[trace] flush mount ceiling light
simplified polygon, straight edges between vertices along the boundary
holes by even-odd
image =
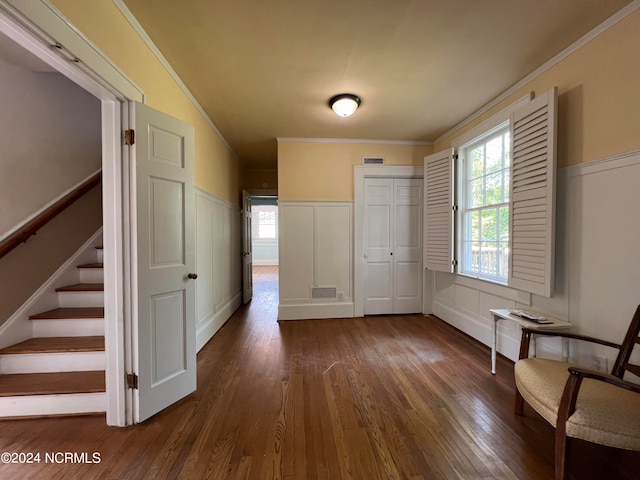
[[[357,96],[353,94],[346,94],[339,94],[334,96],[329,100],[328,104],[337,115],[343,117],[347,117],[353,114],[357,109],[361,103],[361,99]]]

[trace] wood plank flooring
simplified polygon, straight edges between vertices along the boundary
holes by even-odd
[[[45,463],[26,465],[0,464],[0,478],[67,479],[327,479],[381,480],[396,479],[550,479],[553,475],[553,429],[528,407],[523,418],[513,415],[513,364],[499,357],[497,376],[490,375],[489,350],[436,318],[418,315],[282,322],[277,324],[277,286],[275,269],[257,268],[254,277],[255,296],[249,306],[240,308],[198,355],[198,391],[142,424],[124,429],[105,426],[103,416],[11,421],[0,422],[0,452],[86,452],[89,460],[98,452],[100,464]],[[571,447],[570,469],[574,479],[638,478],[639,455],[574,441]]]
[[[22,374],[0,375],[0,397],[5,396],[40,395],[53,395],[77,393],[88,393],[105,392],[105,371],[83,371],[81,372],[67,372]],[[4,424],[0,422],[0,430]]]
[[[82,336],[80,337],[42,337],[32,338],[0,350],[0,354],[27,354],[50,353],[77,352],[105,351],[105,341],[103,336]]]

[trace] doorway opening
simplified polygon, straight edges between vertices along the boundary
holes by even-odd
[[[276,308],[278,303],[279,245],[278,218],[278,196],[251,196],[251,203],[252,214],[251,219],[252,224],[251,233],[252,271],[254,295],[275,303]],[[265,295],[269,292],[276,295]]]

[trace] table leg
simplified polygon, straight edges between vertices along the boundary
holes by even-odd
[[[568,362],[569,358],[569,339],[567,338],[562,338],[562,358],[563,362]]]
[[[534,331],[534,333],[531,336],[530,345],[531,343],[531,348],[532,352],[530,356],[533,358],[535,358],[537,354],[536,336]]]
[[[497,338],[497,325],[499,318],[498,316],[494,315],[493,319],[492,336],[491,359],[491,373],[495,375],[496,373],[496,360]]]

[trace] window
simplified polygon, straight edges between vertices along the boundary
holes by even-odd
[[[550,297],[553,289],[555,234],[556,122],[557,88],[553,88],[533,98],[526,96],[452,142],[453,151],[441,151],[425,157],[425,179],[424,266],[430,270],[462,274],[506,285],[520,290]]]
[[[255,207],[254,205],[252,214],[254,221],[253,230],[254,234],[254,238],[261,239],[277,239],[277,207],[269,205],[260,205]]]
[[[509,200],[510,178],[510,134],[508,124],[503,124],[494,132],[460,148],[461,194],[461,241],[462,247],[460,269],[462,273],[506,284],[508,277],[509,253]]]

